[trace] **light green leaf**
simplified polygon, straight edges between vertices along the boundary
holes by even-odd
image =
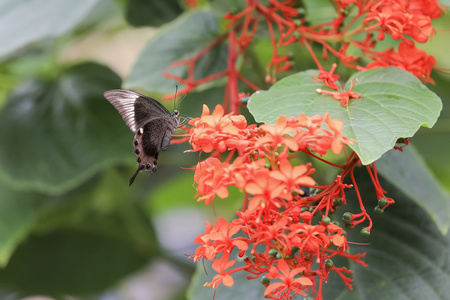
[[[344,106],[330,95],[320,94],[314,91],[318,88],[322,88],[322,83],[316,82],[312,76],[317,76],[319,71],[310,70],[292,75],[281,80],[266,91],[258,92],[252,95],[248,105],[250,111],[258,122],[274,124],[279,115],[292,116],[297,116],[302,113],[310,116],[318,114],[322,115],[329,111],[331,118],[340,120],[344,122],[342,134],[355,141],[350,146],[359,156],[363,164],[369,164],[381,157],[381,155],[393,147],[397,139],[403,137],[412,137],[421,126],[432,127],[436,121],[442,108],[442,104],[439,98],[410,73],[400,69],[389,67],[391,68],[378,68],[354,74],[351,79],[359,79],[352,91],[362,94],[361,98],[351,99],[348,106]],[[350,79],[342,90],[348,91],[350,87]]]
[[[74,28],[77,24],[83,21],[85,17],[100,0],[79,0],[75,1],[69,0],[23,0],[21,1],[2,1],[0,4],[0,40],[3,41],[0,45],[0,57],[4,56],[21,47],[44,38],[60,36]]]
[[[218,38],[219,33],[218,22],[216,17],[211,10],[192,10],[178,18],[174,22],[167,25],[160,30],[157,35],[150,40],[140,55],[132,69],[131,73],[125,81],[126,88],[150,91],[165,94],[174,93],[177,82],[164,76],[163,72],[178,76],[187,80],[187,65],[174,67],[170,66],[171,63],[184,59],[192,58],[208,45]],[[206,53],[197,61],[193,79],[198,80],[207,76],[212,75],[225,70],[227,65],[227,46],[223,43],[221,43],[210,51]],[[181,90],[185,85],[179,85]]]

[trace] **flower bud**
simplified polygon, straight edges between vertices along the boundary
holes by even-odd
[[[370,236],[370,231],[366,228],[362,228],[360,232],[361,236],[368,237],[366,236]]]
[[[328,216],[326,216],[322,218],[322,223],[326,226],[330,224],[331,220]]]
[[[388,200],[384,197],[382,199],[381,197],[378,201],[378,206],[379,208],[383,208],[388,204]]]
[[[350,212],[346,212],[342,215],[344,216],[342,217],[345,222],[345,220],[350,221],[352,218],[352,214]]]

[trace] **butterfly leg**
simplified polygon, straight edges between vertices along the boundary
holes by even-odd
[[[139,172],[143,170],[144,169],[144,165],[139,165],[135,173],[130,180],[129,185],[130,186],[131,186]]]

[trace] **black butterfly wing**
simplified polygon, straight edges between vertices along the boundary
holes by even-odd
[[[104,93],[105,98],[116,108],[129,128],[134,132],[145,125],[145,124],[153,119],[171,117],[170,112],[159,102],[151,98],[132,91],[116,89],[117,90],[111,90]]]
[[[134,175],[130,180],[130,185],[131,185],[139,172],[147,170],[151,173],[155,172],[157,168],[157,161],[160,150],[166,151],[169,145],[172,131],[178,126],[178,120],[171,116],[170,119],[157,118],[153,119],[137,130],[134,140],[135,153],[137,156],[138,167]]]
[[[161,150],[165,151],[170,144],[171,132],[179,126],[178,114],[171,115],[167,109],[161,104],[155,100],[146,96],[131,91],[123,90],[112,90],[104,93],[105,98],[117,109],[127,125],[135,134],[133,143],[137,157],[138,167],[136,172],[130,180],[130,185],[133,183],[138,173],[147,170],[151,173],[156,172],[158,155]]]

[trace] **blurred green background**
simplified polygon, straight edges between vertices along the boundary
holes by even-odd
[[[184,153],[189,144],[172,145],[168,151],[160,154],[157,173],[148,176],[142,172],[130,189],[127,184],[136,167],[132,143],[133,133],[128,129],[115,109],[103,97],[103,91],[118,88],[134,89],[160,100],[165,95],[174,93],[177,82],[163,77],[163,71],[183,77],[187,68],[169,68],[169,62],[191,57],[223,32],[221,17],[230,7],[243,5],[238,1],[213,1],[204,8],[188,11],[182,1],[106,0],[7,0],[0,3],[0,299],[41,299],[35,295],[43,295],[57,299],[148,300],[185,299],[185,292],[196,267],[186,255],[195,252],[194,237],[203,232],[206,220],[214,221],[218,216],[231,217],[235,210],[240,208],[239,194],[233,190],[229,199],[216,201],[214,210],[196,202],[192,167],[198,162],[198,154]],[[442,72],[434,72],[435,86],[429,86],[444,100],[444,109],[434,129],[422,129],[413,141],[432,172],[447,191],[450,187],[449,156],[450,113],[446,106],[450,93],[450,77]],[[198,117],[205,102],[211,108],[223,100],[225,80],[218,80],[188,94],[177,106],[183,116]],[[248,54],[248,59],[239,63],[244,75],[265,90],[264,68],[270,57],[268,38],[264,34],[255,38],[255,45]],[[195,76],[200,78],[226,69],[226,44],[215,48],[199,61]],[[447,32],[438,32],[433,41],[422,47],[437,58],[439,68],[450,69],[450,38]],[[297,71],[315,67],[304,49],[294,49]],[[435,28],[442,30],[449,29],[449,16],[435,22]],[[329,11],[316,10],[318,19]],[[209,293],[203,298],[211,300],[213,291],[205,288]],[[173,110],[173,101],[167,101],[166,108]],[[327,5],[327,1],[305,1]],[[249,91],[242,85],[240,91]]]

